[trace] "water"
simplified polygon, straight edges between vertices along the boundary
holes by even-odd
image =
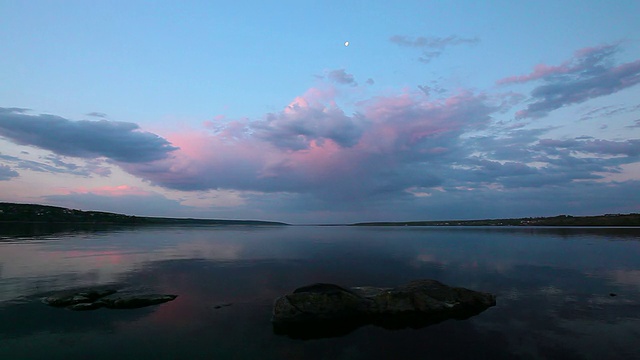
[[[627,359],[640,357],[640,229],[560,228],[264,227],[164,227],[129,229],[86,229],[59,233],[43,231],[16,231],[0,237],[0,359],[369,359],[412,358],[449,359],[469,358],[514,359],[560,358],[565,359]],[[468,320],[450,320],[420,329],[388,330],[372,326],[364,326],[342,337],[302,340],[274,334],[269,320],[273,299],[298,287],[316,282],[331,282],[347,286],[367,285],[392,286],[421,278],[433,278],[452,285],[496,293],[498,305]],[[176,300],[158,306],[131,310],[100,310],[81,312],[49,307],[40,302],[41,297],[54,290],[106,284],[122,287],[143,287],[162,293],[179,294]]]

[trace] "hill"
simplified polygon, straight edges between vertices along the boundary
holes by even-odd
[[[352,224],[352,226],[640,226],[640,214],[634,213],[629,214],[609,214],[593,216],[578,216],[562,215],[551,217],[534,217],[524,218],[502,219],[466,220],[424,221],[396,222],[367,222]]]
[[[108,212],[92,211],[84,211],[53,206],[33,204],[24,204],[0,202],[0,223],[44,223],[57,224],[62,223],[85,224],[154,225],[177,225],[182,224],[187,225],[191,224],[196,225],[288,225],[284,223],[277,222],[250,220],[231,220],[209,219],[177,218],[148,217],[132,216]]]

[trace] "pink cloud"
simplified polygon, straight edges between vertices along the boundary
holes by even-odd
[[[566,63],[558,66],[549,66],[544,64],[540,64],[536,65],[531,73],[526,75],[512,76],[498,80],[497,84],[501,85],[505,84],[516,83],[522,83],[558,74],[565,74],[571,72],[572,68]]]
[[[617,45],[603,45],[595,47],[588,47],[575,51],[573,57],[557,66],[553,66],[542,64],[535,65],[533,71],[526,75],[517,75],[511,76],[498,80],[496,83],[500,85],[515,83],[523,83],[540,79],[550,78],[556,75],[571,74],[575,74],[589,69],[597,63],[610,56],[617,51]]]
[[[381,150],[381,145],[386,151],[399,150],[408,150],[428,139],[435,140],[439,137],[457,137],[463,129],[477,128],[485,125],[489,119],[488,115],[496,109],[486,104],[486,97],[482,95],[475,95],[469,92],[462,91],[445,99],[428,101],[421,97],[414,97],[409,94],[403,94],[395,97],[377,98],[365,103],[364,115],[373,122],[372,129],[363,136],[363,143],[370,148]]]

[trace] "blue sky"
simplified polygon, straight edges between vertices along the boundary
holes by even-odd
[[[0,200],[37,203],[146,215],[270,219],[296,223],[505,217],[640,212],[640,25],[637,20],[640,6],[636,1],[539,1],[535,2],[407,1],[396,3],[378,1],[182,2],[158,1],[0,1],[0,40],[3,46],[0,67]]]

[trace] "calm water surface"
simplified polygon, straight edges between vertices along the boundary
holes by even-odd
[[[71,232],[54,234],[0,235],[0,359],[397,359],[401,358],[462,359],[640,359],[640,229],[522,228],[295,227],[172,227]],[[331,282],[347,286],[393,286],[418,278],[433,278],[452,285],[496,293],[498,305],[468,320],[450,320],[420,329],[387,330],[366,325],[342,337],[300,340],[274,334],[269,320],[273,299],[300,286],[316,282]],[[175,301],[146,309],[76,312],[45,306],[39,300],[51,291],[105,284],[121,287],[132,287],[180,295]]]

